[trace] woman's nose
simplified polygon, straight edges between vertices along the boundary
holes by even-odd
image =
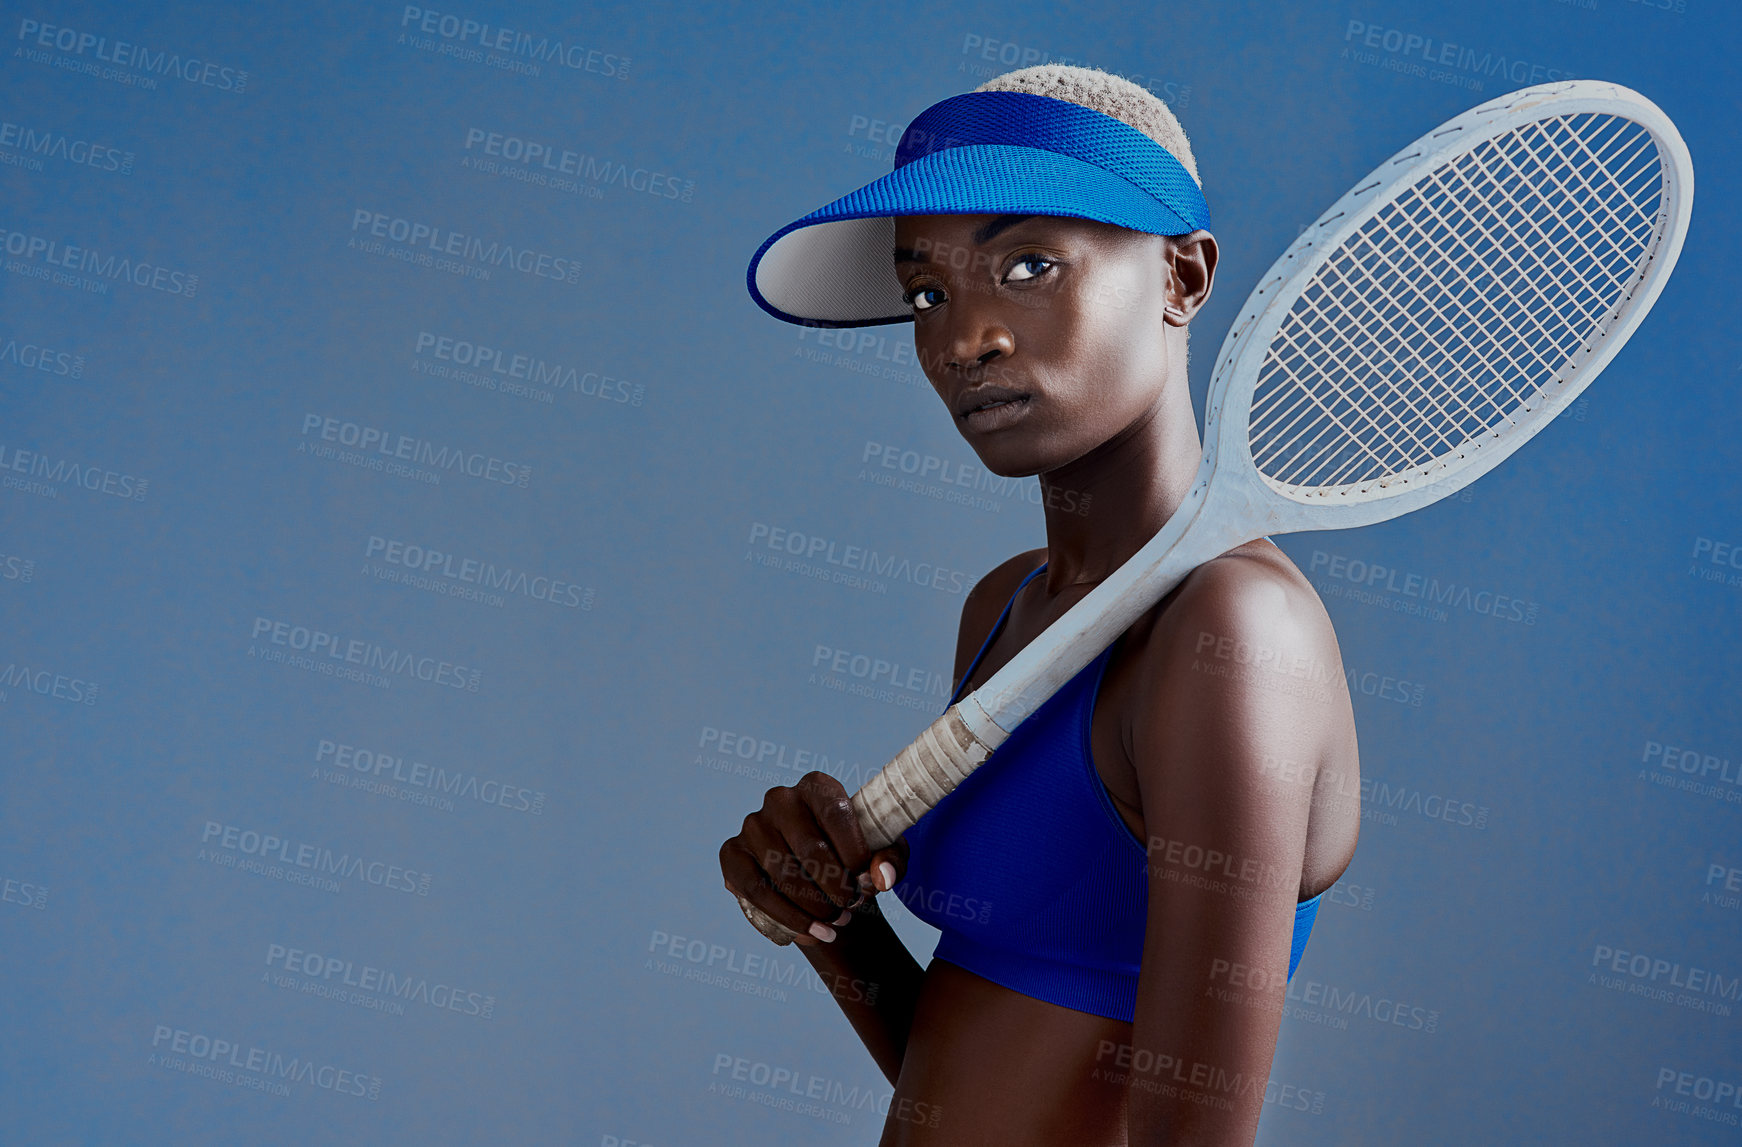
[[[957,309],[953,315],[947,353],[950,365],[957,369],[967,369],[988,364],[1000,357],[1007,357],[1014,353],[1014,333],[985,305],[969,305]]]

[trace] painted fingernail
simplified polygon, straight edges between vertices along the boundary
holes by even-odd
[[[896,872],[891,862],[885,861],[880,863],[878,870],[881,878],[880,885],[880,891],[886,891],[892,889],[896,879]]]
[[[853,919],[853,913],[849,910],[843,910],[842,914],[832,923],[837,927],[842,926],[848,923]]]
[[[813,922],[809,927],[808,931],[812,936],[825,943],[833,942],[836,935],[832,928],[819,922]]]

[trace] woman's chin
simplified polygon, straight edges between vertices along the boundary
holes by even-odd
[[[976,446],[975,451],[983,469],[993,476],[1006,479],[1019,479],[1038,475],[1044,467],[1023,456],[1018,456],[1014,452],[985,449]],[[976,445],[970,441],[971,447]]]

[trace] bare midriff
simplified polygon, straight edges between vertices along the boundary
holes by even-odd
[[[1050,1004],[1012,991],[945,961],[933,960],[927,970],[880,1147],[991,1147],[1110,1147],[1127,1144],[1124,1085],[1106,1049],[1130,1044],[1131,1024]]]

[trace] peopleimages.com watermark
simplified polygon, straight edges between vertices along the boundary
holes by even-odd
[[[522,488],[528,487],[533,470],[529,463],[504,459],[487,452],[392,431],[379,427],[317,413],[304,413],[297,452],[402,477],[412,477],[427,484],[440,485],[441,473]]]
[[[632,60],[627,56],[567,39],[494,24],[451,12],[406,5],[401,11],[399,42],[435,54],[529,76],[540,76],[546,67],[622,80],[628,78]]]
[[[1714,861],[1707,865],[1701,902],[1719,908],[1734,910],[1742,909],[1742,867]]]
[[[935,714],[943,709],[951,690],[951,678],[946,674],[902,662],[895,658],[817,643],[811,656],[807,684],[907,708]]]
[[[783,959],[766,951],[745,952],[734,946],[657,929],[651,932],[643,965],[645,970],[749,996],[785,1003],[791,998],[787,989],[815,992],[845,1002],[876,1003],[880,985],[865,980],[815,970],[802,960]]]
[[[1548,66],[1488,50],[1481,50],[1441,40],[1427,34],[1379,25],[1356,19],[1348,19],[1340,58],[1481,93],[1489,80],[1518,87],[1575,78],[1573,73],[1562,67]]]
[[[126,176],[132,174],[136,157],[134,152],[44,126],[9,121],[0,121],[0,163],[36,171],[45,171],[44,159],[52,159],[78,169]]]
[[[431,765],[407,756],[322,738],[317,741],[314,756],[315,775],[327,781],[341,780],[345,786],[414,804],[435,806],[452,813],[456,800],[536,816],[544,814],[545,792],[462,769]]]
[[[1650,1106],[1674,1113],[1684,1114],[1711,1122],[1734,1127],[1742,1125],[1742,1077],[1719,1078],[1714,1074],[1698,1073],[1662,1065],[1656,1073],[1655,1093]]]
[[[710,771],[744,777],[772,784],[795,784],[806,772],[817,771],[835,777],[849,790],[857,789],[878,770],[840,754],[832,755],[819,749],[797,746],[785,741],[703,724],[698,740],[697,753],[692,763]]]
[[[502,240],[471,235],[437,224],[395,216],[360,206],[354,209],[348,248],[468,278],[489,280],[494,269],[510,270],[540,280],[568,285],[580,283],[583,262],[562,255]]]
[[[497,997],[493,994],[463,988],[448,983],[306,948],[273,942],[267,945],[263,980],[274,987],[394,1015],[405,1015],[407,1004],[421,1004],[438,1011],[447,1011],[484,1020],[493,1020]]]
[[[95,705],[99,695],[99,686],[95,681],[27,662],[11,660],[0,671],[0,704],[9,701],[13,690],[74,704]]]
[[[814,364],[834,367],[870,377],[887,379],[932,394],[932,384],[916,367],[919,362],[910,336],[898,337],[851,328],[840,329],[801,327],[796,330],[790,357]]]
[[[302,1083],[339,1095],[378,1100],[384,1082],[379,1077],[314,1058],[287,1054],[243,1041],[157,1023],[154,1027],[147,1064],[209,1078],[224,1083],[283,1096],[290,1094],[289,1083]]]
[[[1056,486],[1043,487],[1033,478],[1001,477],[982,467],[895,445],[867,440],[858,458],[858,481],[975,509],[999,513],[1006,500],[1019,499],[1044,508],[1078,516],[1088,516],[1094,495]]]
[[[85,356],[71,351],[56,348],[30,340],[7,336],[0,339],[0,362],[27,371],[35,371],[55,376],[77,379],[82,378],[86,364]]]
[[[597,156],[545,140],[468,125],[465,136],[462,166],[526,183],[599,197],[599,189],[614,184],[626,191],[638,192],[654,198],[691,203],[696,181],[665,172]]]
[[[1452,582],[1441,582],[1437,577],[1405,571],[1386,565],[1314,549],[1309,564],[1309,574],[1331,579],[1314,581],[1315,588],[1325,597],[1338,597],[1443,622],[1448,620],[1453,609],[1526,625],[1535,625],[1540,611],[1539,603],[1518,596]]]
[[[1389,996],[1358,989],[1347,989],[1326,982],[1302,978],[1297,978],[1288,982],[1284,992],[1284,1016],[1336,1030],[1347,1030],[1350,1018],[1362,1018],[1380,1026],[1400,1028],[1429,1035],[1437,1033],[1442,1014],[1441,1010]]]
[[[934,562],[914,561],[907,557],[759,521],[751,523],[745,559],[772,568],[783,569],[854,588],[867,589],[882,593],[889,582],[902,582],[951,594],[965,594],[972,585],[972,577],[963,571],[946,568]]]
[[[591,611],[596,591],[569,578],[509,563],[499,564],[492,560],[372,534],[366,541],[363,572],[383,581],[390,581],[449,596],[471,598],[500,608],[510,596],[580,611]]]
[[[39,449],[23,449],[0,442],[0,473],[0,486],[39,496],[58,498],[62,489],[83,489],[128,501],[139,502],[145,500],[150,484],[148,479],[85,461],[51,454]]]
[[[191,299],[196,295],[200,276],[146,259],[21,231],[0,227],[0,248],[7,257],[4,267],[8,272],[62,286],[71,286],[97,294],[108,294],[110,282]]]
[[[1742,762],[1704,750],[1647,739],[1644,743],[1637,778],[1662,787],[1686,792],[1731,804],[1742,804]]]
[[[37,910],[46,910],[48,902],[49,888],[45,885],[8,876],[0,877],[0,903],[12,904],[25,908]]]
[[[1731,587],[1742,587],[1742,545],[1698,535],[1694,541],[1693,549],[1687,574],[1701,580]]]
[[[201,847],[195,859],[221,867],[232,868],[337,894],[343,887],[338,881],[351,881],[389,891],[428,897],[433,874],[401,864],[345,852],[270,832],[207,820],[200,834]]]
[[[269,617],[255,616],[251,627],[249,657],[357,680],[386,689],[394,678],[420,681],[474,693],[480,691],[482,671],[443,658],[421,655],[362,638],[347,637],[341,633]]]
[[[1090,1072],[1090,1079],[1225,1111],[1233,1111],[1235,1099],[1261,1095],[1263,1104],[1319,1116],[1325,1109],[1325,1092],[1297,1084],[1288,1084],[1177,1054],[1102,1039],[1098,1044],[1094,1066]]]
[[[98,78],[150,90],[158,88],[158,79],[178,79],[190,85],[207,87],[239,96],[246,90],[250,76],[246,70],[203,58],[199,54],[152,47],[75,28],[25,18],[20,20],[17,38],[21,45],[14,54],[31,61]]]
[[[21,583],[31,583],[35,577],[37,563],[35,559],[14,554],[0,553],[0,581],[17,581]]]
[[[938,1127],[942,1112],[940,1105],[906,1098],[896,1099],[892,1088],[880,1082],[874,1085],[849,1085],[844,1081],[720,1051],[713,1058],[712,1080],[705,1093],[745,1101],[840,1125],[850,1124],[855,1113],[933,1128]]]
[[[1600,943],[1594,946],[1587,979],[1588,984],[1657,1002],[1724,1017],[1732,1016],[1735,1004],[1742,1003],[1742,976],[1691,965],[1684,966],[1680,961]]]
[[[553,404],[557,395],[565,391],[573,395],[600,400],[609,404],[641,407],[645,396],[645,384],[555,361],[516,349],[506,349],[455,336],[420,329],[416,337],[413,370],[422,375],[451,379],[479,388],[513,395],[544,404]]]

